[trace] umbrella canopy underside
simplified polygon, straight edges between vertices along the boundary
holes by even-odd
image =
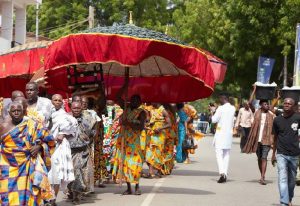
[[[195,48],[159,40],[147,39],[142,39],[135,37],[124,36],[117,34],[86,33],[84,34],[75,34],[64,37],[54,42],[49,46],[45,61],[45,69],[48,78],[47,81],[51,87],[49,93],[60,93],[66,96],[73,91],[69,89],[70,83],[68,77],[67,68],[76,66],[77,70],[84,69],[85,71],[93,69],[101,64],[103,70],[105,83],[107,87],[107,92],[108,98],[114,100],[117,90],[122,86],[125,72],[125,67],[129,67],[130,84],[129,91],[129,95],[140,94],[144,102],[176,102],[191,101],[202,98],[208,97],[212,94],[214,86],[214,74],[207,56]],[[96,81],[94,77],[85,77],[83,81],[90,82]]]

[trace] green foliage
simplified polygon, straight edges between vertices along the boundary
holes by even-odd
[[[44,0],[40,7],[39,14],[39,19],[40,23],[39,25],[40,35],[48,37],[52,39],[56,39],[60,37],[77,31],[82,30],[87,28],[88,9],[87,5],[85,5],[79,0],[70,0],[66,1],[54,0]],[[28,13],[27,18],[29,31],[35,32],[36,27],[35,21],[36,15],[36,10],[35,6],[30,6],[28,9]]]
[[[256,82],[257,62],[259,55],[271,57],[276,59],[272,80],[277,81],[283,66],[283,54],[288,55],[289,68],[289,72],[292,72],[293,64],[293,54],[295,34],[295,27],[299,17],[300,7],[300,1],[291,0],[287,1],[259,0],[192,0],[186,0],[182,7],[178,7],[173,14],[174,26],[171,30],[176,37],[180,37],[185,41],[208,50],[225,60],[228,64],[228,70],[225,81],[222,89],[229,90],[237,95],[246,96],[249,92],[252,83]],[[234,90],[232,85],[240,87]]]

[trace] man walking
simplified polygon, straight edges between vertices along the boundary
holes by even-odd
[[[235,128],[240,130],[241,132],[240,148],[241,150],[242,151],[247,141],[248,136],[250,131],[254,116],[251,110],[248,102],[244,102],[243,106],[244,107],[239,110],[238,116],[236,120]]]
[[[247,142],[243,150],[246,154],[254,153],[256,152],[258,160],[258,164],[261,176],[259,182],[262,185],[266,185],[265,176],[266,171],[267,167],[267,158],[273,142],[273,138],[272,131],[274,117],[275,115],[269,111],[269,107],[268,100],[260,100],[260,109],[255,112],[254,119]]]
[[[1,149],[0,154],[0,169],[1,173],[0,178],[0,201],[1,205],[42,205],[43,200],[52,198],[51,188],[47,176],[47,171],[50,167],[50,153],[51,155],[55,145],[53,138],[43,126],[43,125],[31,119],[24,116],[24,109],[21,103],[17,102],[13,102],[10,104],[9,111],[10,119],[0,124]]]
[[[223,106],[219,106],[215,113],[212,117],[212,123],[217,123],[216,133],[215,134],[214,139],[214,143],[216,154],[217,161],[219,170],[220,178],[217,183],[225,183],[227,180],[228,170],[230,155],[230,150],[232,145],[233,131],[234,121],[235,107],[230,104],[228,100],[228,95],[224,93],[223,93],[219,95],[219,99],[222,105]]]
[[[280,195],[280,202],[282,206],[292,206],[292,199],[294,195],[295,181],[296,176],[299,157],[300,153],[299,142],[299,133],[298,133],[300,126],[300,114],[295,113],[294,109],[295,105],[295,101],[291,98],[287,98],[284,100],[283,111],[284,109],[283,115],[278,116],[274,120],[273,126],[274,138],[274,147],[273,151],[272,162],[274,162],[277,158],[278,178],[278,183]]]

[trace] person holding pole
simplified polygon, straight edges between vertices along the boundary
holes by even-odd
[[[146,120],[146,113],[141,107],[141,99],[139,95],[134,95],[131,97],[129,106],[127,109],[127,92],[129,80],[129,70],[130,69],[126,68],[126,73],[125,82],[123,86],[117,94],[117,102],[121,107],[124,111],[121,125],[120,138],[118,138],[119,142],[119,145],[121,140],[121,158],[119,166],[119,174],[121,174],[121,181],[125,179],[127,186],[127,190],[122,195],[128,195],[132,194],[131,184],[133,183],[136,184],[135,189],[135,195],[142,195],[139,186],[139,180],[141,176],[142,170],[143,161],[144,157],[141,148],[140,139],[141,133],[144,128]],[[125,99],[121,98],[125,93]]]

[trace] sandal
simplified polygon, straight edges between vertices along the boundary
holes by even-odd
[[[138,188],[135,192],[135,195],[141,195],[141,192]]]
[[[132,191],[126,190],[126,191],[121,194],[123,195],[132,195]]]
[[[262,185],[267,185],[266,181],[264,179],[260,179],[259,183]]]
[[[143,178],[152,179],[156,176],[155,175],[147,174],[143,174],[142,176]]]
[[[80,205],[80,198],[78,197],[74,199],[73,199],[72,203],[75,205]]]

